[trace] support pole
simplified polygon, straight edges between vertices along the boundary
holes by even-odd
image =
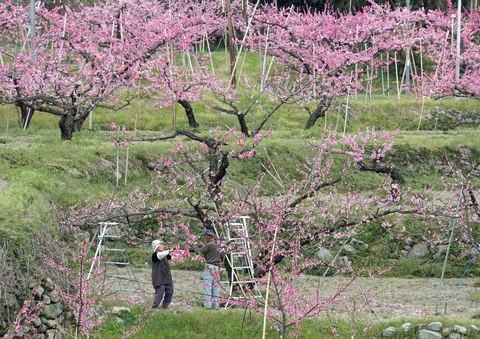
[[[404,69],[405,75],[405,94],[409,94],[410,90],[410,48],[407,48],[406,54],[407,54],[406,60],[405,63],[405,71]],[[410,11],[411,7],[410,0],[406,0],[406,2],[407,10]]]
[[[278,231],[278,230],[280,226],[279,224],[275,229],[273,242],[272,246],[271,257],[270,255],[269,265],[268,269],[269,269],[267,280],[266,294],[265,298],[265,302],[263,318],[263,324],[262,339],[266,339],[266,322],[268,307],[269,292],[271,279],[271,266],[273,262],[273,256],[275,249]]]
[[[462,197],[464,187],[462,183],[462,186],[460,190],[459,198],[457,204],[455,214],[455,219],[451,218],[449,219],[450,229],[450,233],[449,240],[442,269],[441,280],[443,280],[445,274],[446,268],[447,263],[452,241],[453,241],[453,237],[454,231],[458,216],[458,213]]]
[[[398,75],[398,67],[397,52],[394,53],[395,71],[396,80],[397,94],[397,99],[400,100],[400,87]]]
[[[458,0],[457,13],[457,24],[456,45],[456,80],[458,83],[460,76],[460,56],[461,50],[460,52],[461,42],[461,29],[462,1]]]
[[[36,9],[35,0],[31,0],[30,5],[30,24],[29,35],[32,40],[31,43],[31,61],[34,62],[35,60],[35,44],[33,40],[36,36],[36,27],[35,29],[36,23]]]

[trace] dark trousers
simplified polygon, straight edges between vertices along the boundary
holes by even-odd
[[[173,294],[173,285],[163,285],[155,287],[154,303],[153,301],[152,307],[158,307],[162,301],[161,307],[164,308],[168,308],[168,307],[171,302]],[[163,303],[162,300],[163,298]]]

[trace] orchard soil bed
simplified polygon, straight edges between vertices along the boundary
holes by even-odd
[[[474,279],[465,279],[457,288],[458,279],[453,279],[421,278],[408,279],[394,278],[358,278],[341,296],[345,300],[340,305],[334,306],[325,312],[325,317],[351,318],[352,305],[355,305],[355,318],[370,321],[373,316],[363,297],[361,290],[365,292],[375,312],[380,320],[389,320],[397,318],[420,318],[431,317],[444,314],[445,301],[448,301],[447,315],[450,317],[470,319],[480,311],[480,302],[472,301],[471,296],[475,291]],[[202,271],[172,270],[174,285],[173,309],[188,309],[201,306]],[[306,276],[301,278],[298,285],[309,295],[315,299],[317,286],[321,291],[321,297],[327,297],[333,295],[338,284],[347,284],[350,280],[348,276],[325,277]],[[150,282],[150,268],[134,268],[135,273],[148,300],[145,302],[150,303],[153,295],[153,289]],[[124,294],[126,292],[116,292],[112,299],[127,301],[135,300],[135,296]],[[131,282],[124,287],[132,287]]]

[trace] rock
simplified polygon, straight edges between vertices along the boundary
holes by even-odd
[[[0,179],[0,192],[6,189],[8,186],[9,185],[7,181]]]
[[[346,252],[352,254],[356,253],[357,251],[352,245],[348,244],[347,244],[342,247],[342,249]]]
[[[407,257],[409,252],[406,250],[402,250],[401,249],[400,254],[402,257]]]
[[[453,331],[453,329],[451,328],[444,328],[442,331],[442,333],[444,337],[448,337]]]
[[[46,332],[47,328],[47,325],[45,324],[43,324],[39,326],[37,330],[38,332],[42,333]]]
[[[392,327],[388,327],[382,331],[382,337],[393,337],[395,336],[397,331],[396,328]]]
[[[32,323],[33,323],[34,326],[37,327],[41,326],[42,322],[41,322],[40,318],[35,318],[37,319],[34,319]]]
[[[427,325],[426,329],[432,331],[438,332],[442,332],[442,328],[443,326],[441,322],[433,322],[428,325]]]
[[[65,313],[65,318],[67,321],[71,321],[69,320],[73,319],[73,313],[69,311]]]
[[[116,306],[112,308],[111,313],[116,314],[114,315],[119,315],[124,312],[129,313],[131,312],[129,307]]]
[[[60,302],[60,298],[58,294],[54,292],[50,292],[52,293],[48,293],[50,294],[48,295],[52,303],[56,303]]]
[[[426,242],[420,242],[422,243],[415,244],[410,251],[408,255],[408,256],[410,259],[414,259],[424,257],[428,255],[429,254],[428,245]]]
[[[108,160],[102,158],[100,161],[100,163],[99,167],[101,170],[108,171],[113,170],[115,168],[115,164],[112,162]]]
[[[480,334],[480,330],[477,326],[473,325],[468,325],[467,328],[467,334],[469,335]]]
[[[451,339],[460,339],[462,338],[461,334],[457,333],[452,333],[446,338]]]
[[[51,301],[50,297],[46,294],[44,293],[42,297],[42,302],[45,304],[50,304],[51,302]]]
[[[118,317],[116,317],[115,320],[118,325],[123,326],[124,324],[124,320],[122,318]]]
[[[57,325],[57,321],[55,320],[43,318],[41,318],[42,324],[43,324],[48,328],[55,328]]]
[[[44,286],[48,291],[52,291],[54,288],[55,287],[53,281],[49,278],[47,277],[44,282]]]
[[[453,332],[458,333],[465,335],[467,334],[467,328],[459,325],[454,325],[453,328]]]
[[[45,291],[45,289],[40,285],[38,285],[34,287],[32,291],[32,295],[37,298],[40,299]]]
[[[60,333],[55,329],[50,329],[52,330],[47,330],[46,334],[46,338],[49,339],[53,339],[57,338],[57,334]]]
[[[355,238],[352,238],[350,242],[350,246],[351,245],[357,250],[364,251],[368,249],[368,244],[367,244],[364,242]]]
[[[42,308],[43,316],[48,319],[54,319],[58,317],[59,315],[63,313],[63,310],[60,304],[50,304],[48,305],[44,305]]]
[[[326,263],[330,263],[332,262],[334,257],[333,256],[329,249],[323,247],[319,247],[319,248],[316,254],[317,254],[317,256],[322,262]]]
[[[337,262],[339,265],[340,266],[348,268],[348,271],[351,272],[351,269],[352,263],[348,257],[349,256],[341,256],[337,261]]]
[[[70,168],[66,171],[70,174],[75,177],[81,177],[82,175],[82,174],[78,169],[74,168]]]
[[[13,309],[18,309],[19,307],[18,301],[14,293],[6,293],[5,296],[5,304],[8,308]]]
[[[441,339],[443,337],[442,334],[437,332],[425,329],[423,329],[419,331],[417,337],[419,339],[436,339],[440,338]]]
[[[402,323],[401,328],[402,332],[405,334],[409,333],[411,329],[411,323],[408,322],[403,324]]]

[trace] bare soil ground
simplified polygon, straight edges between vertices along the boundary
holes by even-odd
[[[444,314],[445,302],[448,301],[447,316],[461,318],[471,318],[480,311],[480,303],[471,301],[471,295],[475,290],[474,279],[465,279],[459,286],[455,287],[459,281],[455,279],[446,279],[442,280],[434,278],[411,279],[391,278],[357,278],[343,295],[345,302],[328,310],[325,315],[329,317],[351,317],[353,307],[355,303],[355,317],[361,319],[372,319],[373,315],[363,296],[362,290],[367,297],[371,306],[380,320],[387,320],[397,318],[429,317]],[[172,270],[174,285],[174,294],[172,308],[185,309],[201,306],[202,272],[194,271]],[[324,278],[312,276],[302,277],[298,284],[302,287],[304,293],[314,298],[318,287],[323,298],[334,294],[338,284],[347,284],[351,278],[344,276],[328,277]],[[153,295],[153,289],[150,282],[150,268],[133,268],[134,272],[146,296],[146,303],[150,303]],[[134,301],[136,296],[128,292],[116,292],[116,299]],[[122,282],[122,286],[132,288],[136,284],[129,282]]]

